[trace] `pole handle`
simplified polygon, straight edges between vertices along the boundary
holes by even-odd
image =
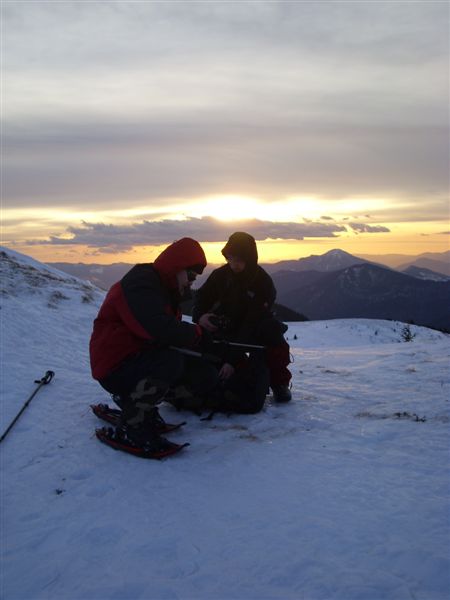
[[[36,383],[44,385],[48,384],[51,381],[55,374],[54,371],[48,370],[43,377],[39,380],[35,380],[34,383]]]

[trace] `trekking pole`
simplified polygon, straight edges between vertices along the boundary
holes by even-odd
[[[47,384],[51,381],[55,374],[54,372],[49,370],[45,374],[40,380],[35,380],[34,384],[35,383],[39,384],[32,394],[26,401],[16,416],[5,431],[0,438],[0,443],[5,439],[7,435],[19,418],[24,411],[30,403],[33,398],[42,386]]]
[[[169,346],[169,348],[176,351],[186,355],[204,359],[209,361],[218,363],[222,362],[222,359],[214,354],[209,353],[205,353],[175,346]],[[248,350],[249,352],[252,350],[264,350],[266,346],[232,342],[221,340],[214,340],[213,343],[218,345],[236,347]]]
[[[184,348],[173,346],[169,346],[170,349],[175,350],[180,353],[186,355],[204,359],[213,362],[221,362],[221,359],[217,356],[212,354],[195,351]]]
[[[227,346],[246,348],[250,350],[254,349],[258,349],[262,350],[266,348],[265,346],[261,345],[250,344],[244,343],[233,342],[225,340],[214,340],[213,343],[216,344],[221,344]]]

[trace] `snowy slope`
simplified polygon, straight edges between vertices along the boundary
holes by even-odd
[[[290,599],[295,600],[440,600],[446,598],[450,583],[449,538],[449,335],[411,325],[412,342],[405,342],[403,323],[362,320],[339,320],[290,324],[288,335],[293,354],[294,400],[287,406],[272,405],[269,397],[264,412],[255,416],[218,416],[208,423],[191,414],[181,415],[189,422],[173,439],[192,442],[190,447],[176,457],[159,462],[134,458],[101,445],[92,434],[99,421],[90,413],[89,404],[110,399],[90,377],[87,349],[93,319],[104,294],[91,286],[5,249],[2,259],[2,280],[6,282],[1,302],[2,432],[48,368],[57,372],[53,382],[41,389],[0,447],[2,474],[2,597],[6,600],[204,600]],[[161,412],[174,421],[181,416],[165,405]]]
[[[408,275],[421,279],[435,281],[447,281],[450,279],[450,275],[445,275],[424,267],[420,267],[413,265],[411,265],[402,271]]]

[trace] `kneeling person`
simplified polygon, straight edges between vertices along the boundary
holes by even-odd
[[[164,429],[164,424],[157,408],[171,388],[182,384],[194,395],[204,396],[216,387],[219,375],[215,366],[201,359],[180,353],[174,347],[185,348],[201,352],[210,349],[212,344],[211,335],[200,326],[181,321],[180,303],[183,296],[206,265],[205,254],[199,243],[191,238],[183,238],[167,247],[153,263],[137,264],[118,282],[111,287],[95,320],[90,343],[90,356],[92,375],[122,409],[122,422],[113,435],[118,447],[130,447],[134,453],[156,458],[173,453],[181,447],[166,440],[161,434]]]

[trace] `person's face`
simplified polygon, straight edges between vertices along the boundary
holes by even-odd
[[[197,273],[194,271],[184,269],[184,270],[180,271],[177,275],[178,288],[181,295],[184,295],[191,287],[197,276]]]
[[[234,273],[240,273],[244,271],[246,265],[245,261],[241,259],[242,258],[236,256],[228,255],[226,258],[227,262]]]

